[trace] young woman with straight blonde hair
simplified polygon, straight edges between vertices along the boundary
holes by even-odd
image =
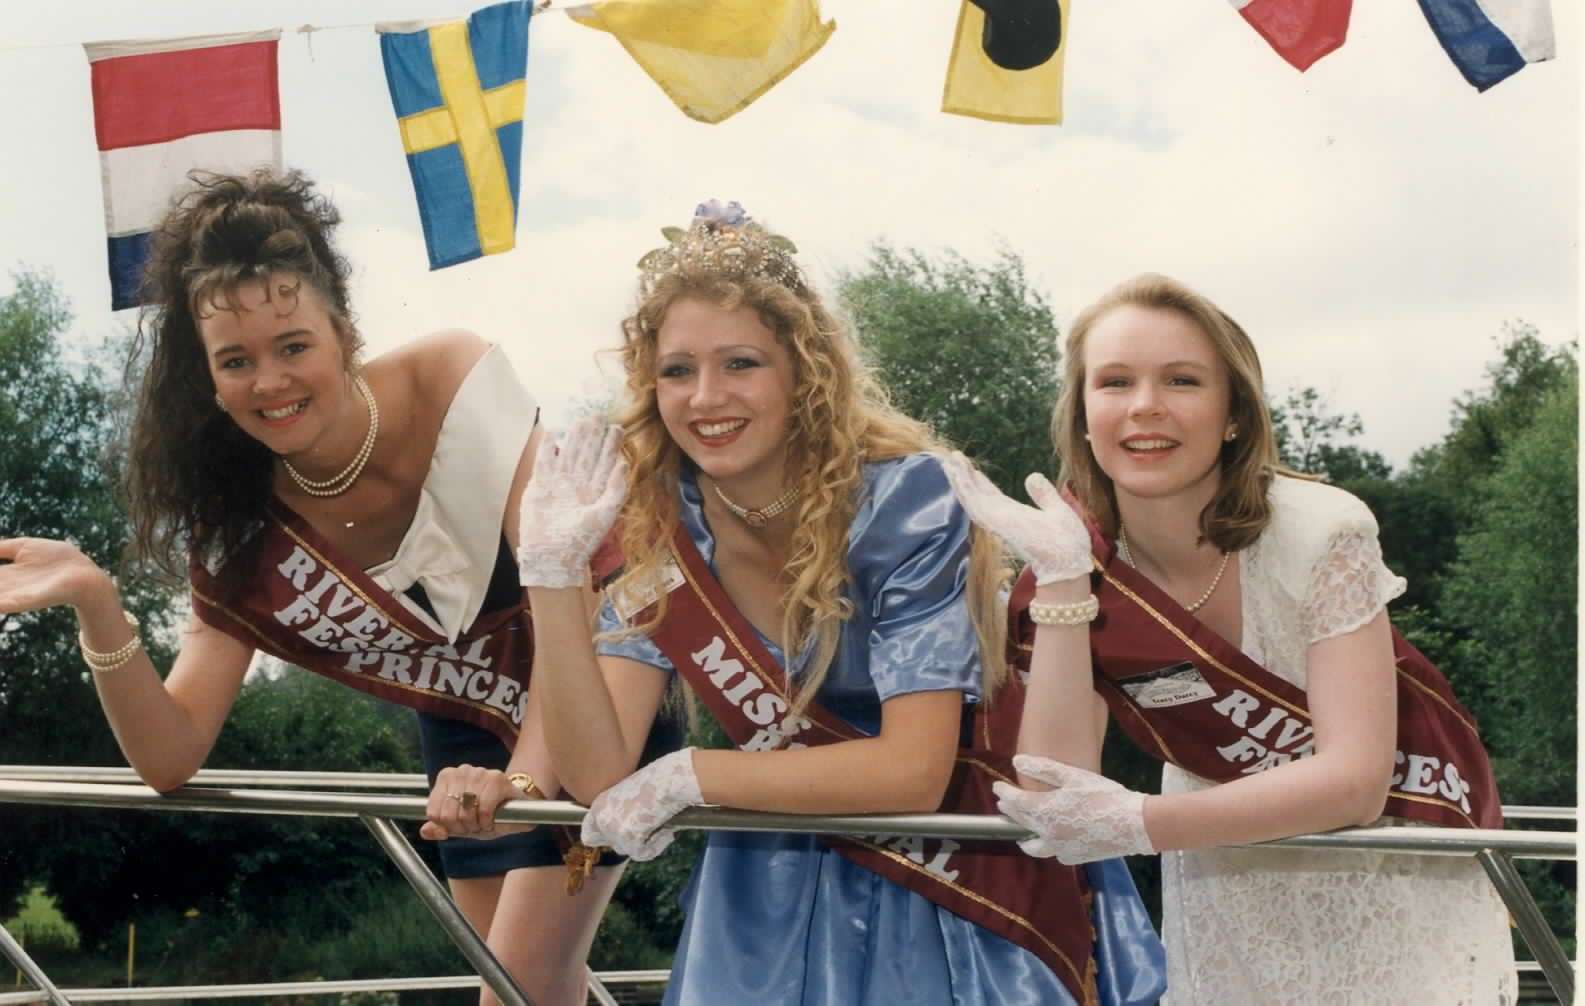
[[[959,456],[947,463],[954,488],[974,519],[1032,561],[1016,593],[1029,599],[1024,627],[1033,637],[1030,691],[1015,763],[1028,789],[998,783],[1001,810],[1036,833],[1025,851],[1075,864],[1109,856],[1161,852],[1169,1002],[1183,1004],[1514,1003],[1516,983],[1506,912],[1480,867],[1470,859],[1316,850],[1223,848],[1378,821],[1500,828],[1500,804],[1475,727],[1438,672],[1391,629],[1384,606],[1405,587],[1382,563],[1375,519],[1359,499],[1280,467],[1256,350],[1243,329],[1207,299],[1165,276],[1145,275],[1121,284],[1079,315],[1067,337],[1064,387],[1052,422],[1069,501],[1040,475],[1027,481],[1036,508],[1009,500]],[[1107,709],[1138,744],[1165,761],[1160,795],[1134,793],[1096,774]]]

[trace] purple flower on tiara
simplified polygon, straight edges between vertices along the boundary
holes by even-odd
[[[739,202],[729,201],[724,207],[718,200],[712,199],[696,205],[693,222],[703,222],[725,227],[741,227],[750,219]]]

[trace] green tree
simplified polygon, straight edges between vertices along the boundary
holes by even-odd
[[[1516,321],[1504,324],[1502,332],[1496,339],[1498,358],[1486,367],[1484,385],[1461,396],[1454,403],[1452,429],[1439,445],[1420,451],[1410,461],[1409,476],[1437,482],[1456,498],[1472,505],[1476,495],[1469,490],[1490,476],[1508,443],[1528,429],[1547,394],[1563,384],[1577,372],[1576,345],[1552,347],[1541,341],[1538,328],[1528,322]]]
[[[1480,668],[1492,696],[1485,725],[1507,802],[1573,804],[1574,798],[1577,668],[1578,436],[1578,376],[1573,374],[1543,397],[1527,430],[1511,438],[1500,463],[1470,506],[1475,520],[1458,539],[1458,556],[1442,588],[1443,617],[1467,632],[1460,655],[1463,665]]]
[[[14,291],[0,300],[0,440],[0,537],[26,536],[70,538],[103,567],[115,569],[127,541],[127,528],[117,502],[114,451],[118,397],[111,379],[94,366],[69,361],[63,343],[73,319],[68,305],[48,275],[24,271],[14,276]],[[56,610],[0,617],[0,764],[118,764],[120,755],[101,715],[87,669],[77,655],[75,619],[68,610]],[[45,853],[62,845],[118,856],[111,829],[100,832],[101,842],[81,828],[81,812],[7,806],[4,834],[0,836],[0,916],[9,915],[21,891],[41,875]],[[130,569],[121,581],[125,604],[144,622],[146,644],[157,661],[168,661],[173,591]],[[111,339],[99,355],[114,359],[120,355],[121,343]]]
[[[863,351],[902,412],[927,423],[974,459],[1005,490],[1022,498],[1022,480],[1030,472],[1051,470],[1053,454],[1047,425],[1057,391],[1058,330],[1046,298],[1029,285],[1021,258],[1003,249],[989,265],[975,264],[952,252],[934,259],[917,250],[899,251],[884,242],[875,244],[862,268],[838,275],[839,299],[854,321]]]
[[[1274,432],[1282,462],[1295,470],[1322,476],[1336,485],[1363,479],[1385,479],[1391,476],[1391,467],[1380,453],[1343,442],[1363,434],[1363,423],[1357,414],[1336,414],[1318,389],[1308,386],[1291,390],[1281,403],[1272,405],[1271,409]]]

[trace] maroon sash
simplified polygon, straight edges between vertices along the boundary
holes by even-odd
[[[1098,1003],[1089,892],[1082,869],[1024,855],[1012,843],[909,837],[822,838],[845,858],[924,897],[935,904],[1030,951],[1050,968],[1079,1004]],[[711,573],[685,529],[679,526],[672,545],[682,577],[668,600],[666,615],[651,637],[739,748],[752,751],[836,743],[865,736],[841,719],[813,703],[798,717],[789,716],[791,690],[785,673]],[[1015,781],[1011,762],[1023,701],[1023,686],[1016,678],[989,703],[981,702],[975,711],[971,744],[960,750],[942,813],[997,814],[992,781]]]
[[[389,592],[355,564],[347,561],[306,521],[279,500],[272,500],[258,535],[225,566],[222,583],[199,562],[189,564],[194,611],[206,623],[259,650],[363,692],[423,712],[466,722],[490,731],[512,750],[521,726],[533,651],[532,629],[525,602],[483,614],[452,644],[417,619]]]
[[[1092,548],[1097,572],[1091,577],[1101,610],[1089,634],[1096,686],[1121,728],[1148,754],[1212,781],[1227,782],[1313,753],[1314,735],[1305,692],[1252,660],[1218,636],[1117,555],[1116,548],[1091,526]],[[1395,762],[1385,813],[1441,826],[1501,829],[1502,817],[1497,788],[1473,718],[1455,698],[1444,676],[1394,628],[1392,635],[1397,674],[1398,735]],[[1026,611],[1034,592],[1033,576],[1027,569],[1014,588],[1010,630],[1026,650],[1035,628]]]

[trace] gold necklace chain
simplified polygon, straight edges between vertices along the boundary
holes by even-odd
[[[755,509],[744,507],[729,498],[721,489],[718,483],[712,480],[711,485],[719,499],[733,514],[753,528],[763,527],[768,521],[784,512],[798,497],[797,487],[790,487],[768,505]]]
[[[370,458],[379,431],[379,412],[377,402],[364,378],[360,375],[354,378],[354,384],[364,400],[369,414],[369,427],[361,446],[349,465],[336,475],[326,480],[310,480],[297,471],[288,460],[282,457],[282,463],[287,473],[304,492],[317,497],[329,497],[339,495],[348,490],[360,476]]]
[[[1200,597],[1192,604],[1184,606],[1187,612],[1193,613],[1203,606],[1210,598],[1217,588],[1225,572],[1231,553],[1224,551],[1217,571],[1210,585]],[[1132,568],[1138,568],[1132,556],[1127,542],[1125,525],[1119,522],[1118,551],[1126,563]]]

